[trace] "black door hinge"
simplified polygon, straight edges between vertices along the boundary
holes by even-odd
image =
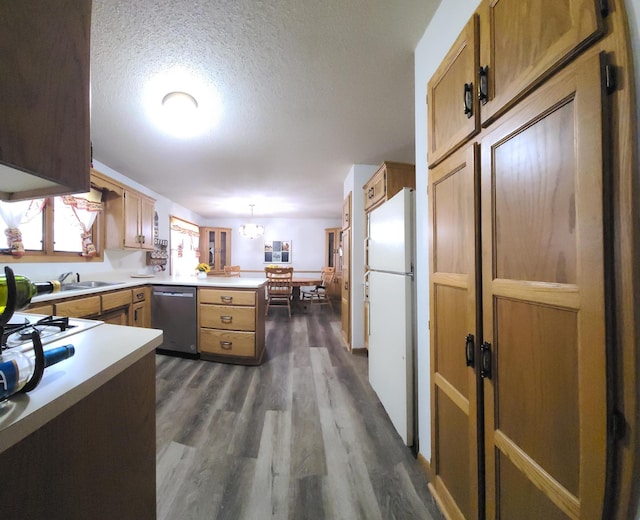
[[[609,1],[607,0],[600,0],[600,13],[603,18],[606,18],[609,14]]]
[[[604,68],[604,77],[605,89],[607,94],[612,94],[617,88],[617,76],[616,69],[615,65],[607,64]]]

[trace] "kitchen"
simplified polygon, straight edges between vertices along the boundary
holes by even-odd
[[[426,172],[426,125],[424,105],[425,86],[475,7],[464,2],[444,1],[437,13],[436,23],[430,24],[416,49],[415,102],[417,191],[417,249],[418,323],[425,323],[429,320],[428,282],[427,229]],[[421,441],[421,452],[426,460],[430,460],[430,396],[429,377],[418,379],[420,437]],[[138,252],[135,257],[130,253],[116,252],[108,257],[109,268],[123,268],[133,272],[145,268]],[[357,164],[347,176],[350,190],[354,193],[353,202],[355,209],[363,202],[355,195],[371,174],[371,169],[362,173]],[[627,1],[626,6],[632,34],[632,42],[636,64],[638,53],[638,17],[637,6]],[[632,421],[637,400],[633,384],[629,385],[626,379],[622,390],[626,395],[625,406],[630,407],[624,414],[628,421]],[[158,198],[159,217],[167,223],[169,214],[176,214],[190,221],[190,216],[184,209],[173,211],[173,203]],[[425,328],[418,328],[418,356],[429,359],[429,333]],[[22,263],[27,269],[25,273],[37,279],[49,276],[51,271],[38,264]],[[362,311],[353,304],[353,331],[356,336],[362,328],[359,322]],[[96,270],[95,266],[84,265],[72,270],[80,272],[83,279],[88,279]],[[632,350],[623,350],[622,358],[635,366],[636,357]],[[352,279],[357,280],[358,271],[363,269],[364,261],[353,265]],[[631,305],[618,305],[627,312],[635,308],[631,299]],[[299,238],[288,234],[280,238],[292,239],[294,246]],[[623,502],[631,509],[636,502],[629,498]],[[362,254],[358,248],[354,247],[354,258]],[[365,340],[360,341],[356,339],[353,346],[361,346]],[[363,243],[357,240],[354,231],[353,244]],[[633,490],[627,489],[629,497],[635,496]],[[635,425],[629,424],[630,432],[635,432]],[[144,192],[145,186],[133,186]],[[630,449],[634,453],[635,440]],[[281,233],[288,230],[284,224]],[[633,472],[629,466],[625,466],[628,472]],[[629,337],[624,334],[619,333],[619,337]],[[632,455],[624,459],[634,460]],[[100,171],[102,165],[95,163]],[[624,482],[630,482],[629,478],[624,478]],[[419,370],[428,372],[427,367]],[[341,193],[339,199],[347,193]]]

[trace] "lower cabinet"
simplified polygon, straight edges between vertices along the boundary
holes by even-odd
[[[265,302],[264,287],[256,289],[230,289],[216,288],[208,289],[198,288],[198,349],[201,359],[251,365],[261,364],[265,348]]]
[[[151,326],[150,289],[149,287],[140,287],[132,290],[132,300],[130,326],[149,328]]]

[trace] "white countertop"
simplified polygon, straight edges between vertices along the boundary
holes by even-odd
[[[199,287],[217,287],[247,289],[257,289],[266,283],[266,278],[220,277],[210,276],[205,279],[196,278],[195,276],[173,277],[162,275],[142,278],[134,275],[131,277],[123,279],[122,276],[110,277],[90,278],[94,280],[109,282],[113,284],[103,287],[60,291],[52,294],[37,296],[32,299],[32,303],[36,303],[60,299],[60,298],[73,297],[84,295],[97,294],[101,292],[135,287],[143,285],[169,285]]]
[[[34,390],[26,394],[16,394],[0,404],[0,453],[12,446],[78,402],[99,387],[154,350],[162,341],[162,331],[150,329],[103,324],[88,330],[45,345],[45,350],[57,346],[72,344],[75,348],[74,356],[45,369],[41,382]]]

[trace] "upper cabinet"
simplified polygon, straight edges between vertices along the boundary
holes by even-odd
[[[0,135],[0,200],[14,200],[88,191],[90,180],[89,93],[89,65],[91,0],[25,0],[17,2],[3,2],[0,20],[0,73],[0,118],[2,129]]]
[[[202,262],[206,262],[210,267],[212,273],[223,273],[225,266],[231,265],[231,228],[208,227],[204,227],[200,229],[200,258]]]
[[[105,249],[130,249],[153,250],[154,246],[153,234],[155,207],[155,200],[133,189],[123,185],[105,176],[95,170],[91,170],[91,184],[103,191],[103,200],[105,207],[106,231]]]
[[[415,188],[415,166],[411,164],[388,162],[384,162],[367,183],[363,186],[364,194],[364,207],[366,213],[380,205],[405,187]]]
[[[478,57],[478,32],[479,24],[477,15],[472,16],[445,58],[428,83],[427,101],[428,107],[428,160],[430,166],[434,165],[478,132],[480,127],[478,101],[475,91],[477,85]]]
[[[480,126],[485,127],[489,125],[556,71],[574,58],[584,49],[604,34],[604,24],[600,9],[593,0],[543,0],[525,3],[521,0],[484,0],[464,29],[429,82],[427,89],[428,119],[428,162],[431,169],[480,131]]]
[[[585,48],[602,36],[605,30],[599,3],[592,0],[549,0],[530,2],[519,0],[486,0],[479,6],[481,43],[480,48],[480,88],[478,92],[482,106],[482,125],[486,126],[562,66],[574,58]]]

